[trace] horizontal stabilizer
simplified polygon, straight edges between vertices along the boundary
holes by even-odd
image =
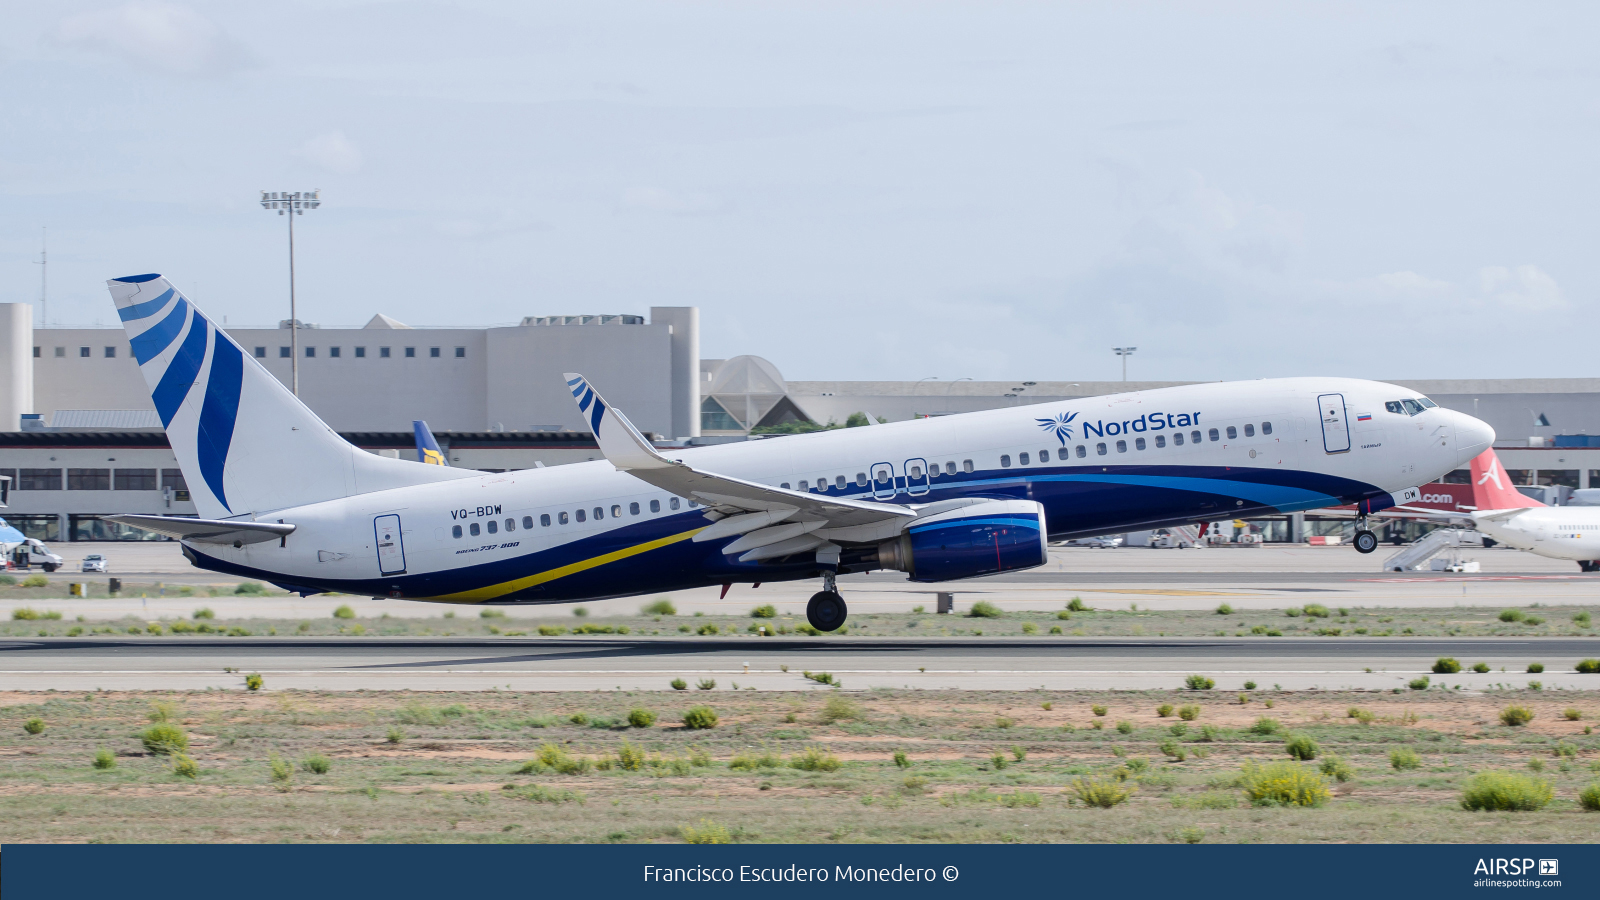
[[[220,520],[167,516],[122,514],[106,516],[106,519],[182,540],[218,544],[255,543],[283,539],[297,528],[292,524],[255,522],[240,520]]]

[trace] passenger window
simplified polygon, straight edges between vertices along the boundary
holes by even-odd
[[[1196,430],[1190,433],[1191,442],[1198,444],[1202,441],[1202,436],[1200,431]],[[1215,440],[1215,432],[1214,428],[1212,432],[1213,436],[1213,440]]]
[[[809,491],[809,484],[808,480],[800,480],[798,483],[800,492]]]
[[[1253,424],[1246,424],[1244,427],[1244,435],[1247,437],[1253,437],[1255,434],[1255,429]]]
[[[952,461],[948,461],[945,465],[945,471],[947,475],[955,475],[957,470],[956,464]]]
[[[970,473],[974,472],[975,467],[973,462],[970,458],[962,461],[962,468],[965,473]]]
[[[601,507],[595,507],[593,510],[593,514],[594,520],[599,521],[604,520],[604,509]]]
[[[1050,458],[1050,452],[1047,450],[1041,450],[1039,453],[1039,460],[1041,463],[1048,462]]]
[[[669,498],[669,509],[674,511],[680,509],[680,500],[676,497]]]
[[[1102,442],[1096,444],[1096,449],[1097,455],[1103,456],[1107,454],[1107,445]]]
[[[540,525],[543,527],[549,527],[551,524],[551,517],[547,514],[540,514]]]
[[[641,512],[640,504],[637,502],[630,502],[629,509],[630,515],[638,516]]]
[[[1142,451],[1146,449],[1146,441],[1144,437],[1135,438],[1135,449]]]
[[[1084,458],[1088,454],[1085,445],[1077,445],[1076,450],[1076,456],[1079,458]]]
[[[649,508],[652,513],[660,513],[660,503],[659,499],[652,499],[649,504]]]
[[[1118,440],[1116,443],[1118,453],[1123,453],[1127,452],[1127,444],[1125,440]]]
[[[1273,432],[1272,423],[1270,421],[1262,423],[1261,427],[1263,435],[1271,435]]]
[[[1001,467],[1006,468],[1010,467],[1011,463],[1010,455],[1002,455],[1000,458],[1000,463]]]
[[[575,511],[575,518],[577,523],[584,523],[586,520],[586,511],[580,508]]]
[[[1220,438],[1218,429],[1212,427],[1209,431],[1209,439],[1214,442],[1218,441]]]
[[[787,490],[791,488],[790,482],[784,482],[780,484],[780,488]]]
[[[1233,426],[1226,426],[1226,433],[1229,440],[1233,440],[1237,438],[1237,429]]]
[[[458,539],[462,537],[463,533],[462,527],[459,525],[452,525],[452,537]]]
[[[1029,454],[1026,452],[1019,453],[1019,464],[1025,466],[1030,464]]]
[[[887,484],[890,480],[890,473],[888,469],[878,469],[875,473],[875,478],[878,484]]]
[[[505,530],[508,532],[514,532],[516,529],[516,523],[514,518],[509,518],[505,520]]]
[[[469,532],[471,536],[478,536],[480,533],[480,525],[477,523],[471,523],[469,526]]]
[[[1164,435],[1157,435],[1154,439],[1155,446],[1157,449],[1166,447],[1166,439]]]
[[[844,476],[840,475],[835,477],[835,487],[839,489],[844,489],[846,485],[846,480]]]
[[[913,479],[921,479],[923,475],[922,467],[917,465],[912,465],[910,473],[910,477]]]
[[[614,518],[620,518],[622,514],[622,507],[619,505],[613,505],[611,508],[611,516]]]
[[[498,526],[497,522],[493,520],[489,520],[487,523],[487,530],[489,534],[496,534],[498,531]]]
[[[1175,446],[1182,446],[1185,441],[1184,434],[1181,432],[1175,432],[1173,436],[1173,441]]]
[[[558,512],[558,524],[564,525],[569,523],[569,514],[565,511]]]
[[[524,516],[522,519],[522,526],[525,530],[533,528],[533,520],[531,516]],[[546,516],[543,524],[548,525],[548,517]]]
[[[867,475],[863,472],[858,472],[855,477],[855,483],[859,486],[866,486],[867,482]]]
[[[690,509],[698,508],[700,505],[697,500],[689,500],[688,505]]]

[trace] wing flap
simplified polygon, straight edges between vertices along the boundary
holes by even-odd
[[[218,544],[257,543],[282,539],[296,530],[297,525],[281,523],[266,523],[241,520],[220,520],[133,514],[106,515],[106,519],[182,540]]]

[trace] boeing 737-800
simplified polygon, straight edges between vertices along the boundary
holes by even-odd
[[[813,627],[831,632],[845,623],[846,607],[835,586],[836,574],[892,568],[919,582],[941,582],[1033,567],[1046,561],[1046,540],[1356,504],[1362,516],[1416,498],[1417,488],[1477,456],[1495,437],[1487,424],[1393,385],[1345,378],[1297,378],[1193,385],[706,447],[657,449],[579,373],[565,379],[579,411],[598,439],[604,461],[492,474],[375,456],[346,443],[160,275],[141,275],[109,281],[111,294],[201,518],[117,515],[119,521],[179,538],[188,559],[200,568],[264,580],[303,594],[327,591],[456,603],[548,603],[598,599],[704,586],[821,578],[806,612]],[[1370,411],[1400,398],[1425,408],[1399,424],[1373,418]]]

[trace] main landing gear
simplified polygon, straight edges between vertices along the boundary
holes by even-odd
[[[1582,572],[1593,572],[1600,571],[1600,561],[1595,560],[1585,561],[1580,560],[1578,563]]]
[[[1377,535],[1367,528],[1367,523],[1364,517],[1358,520],[1353,542],[1356,550],[1363,554],[1370,554],[1377,549],[1379,542]]]
[[[810,598],[806,613],[809,624],[818,631],[827,632],[835,631],[844,625],[848,614],[846,603],[836,589],[834,571],[823,571],[823,590]]]

